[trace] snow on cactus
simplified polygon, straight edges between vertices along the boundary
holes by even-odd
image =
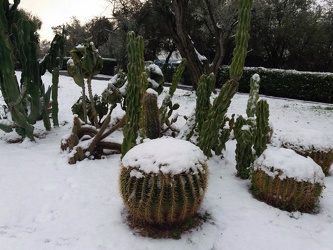
[[[254,170],[252,178],[252,190],[254,195],[259,199],[273,206],[289,211],[313,212],[317,205],[324,185],[324,178],[325,176],[320,166],[314,162],[311,158],[301,156],[291,149],[279,148],[268,148],[263,153],[254,163]]]
[[[301,129],[303,130],[293,131],[293,133],[287,133],[281,137],[282,145],[283,147],[293,149],[298,153],[304,156],[308,156],[312,158],[318,165],[320,165],[325,175],[329,175],[330,168],[333,163],[333,138],[328,137],[325,132],[314,129]]]
[[[205,156],[199,148],[190,142],[172,138],[160,138],[152,140],[147,140],[128,151],[122,160],[122,164],[119,183],[120,187],[120,191],[125,205],[132,215],[134,220],[145,222],[150,224],[169,225],[181,223],[194,216],[202,203],[207,186],[208,176],[208,169]]]

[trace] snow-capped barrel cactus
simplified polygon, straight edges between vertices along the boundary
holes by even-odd
[[[298,153],[303,156],[308,156],[312,158],[322,169],[325,175],[329,175],[330,169],[333,163],[333,143],[332,138],[328,137],[325,131],[321,131],[314,129],[302,129],[291,133],[287,133],[281,137],[282,146],[286,148],[292,149]]]
[[[160,137],[161,129],[159,110],[157,101],[158,93],[152,89],[148,89],[144,95],[143,98],[143,106],[144,126],[145,136],[150,139],[155,139],[159,137]]]
[[[159,139],[149,140],[132,148],[122,159],[119,183],[121,195],[125,205],[131,214],[134,220],[145,222],[150,224],[167,225],[182,223],[196,214],[203,200],[207,186],[208,176],[208,168],[206,162],[206,157],[198,147],[191,143],[186,141],[172,138],[157,138]]]
[[[310,157],[305,158],[294,151],[290,149],[280,148],[268,148],[263,153],[254,163],[254,169],[251,180],[252,184],[252,191],[255,197],[271,205],[288,211],[313,212],[318,204],[324,184],[324,179],[325,175],[319,165],[315,163]]]

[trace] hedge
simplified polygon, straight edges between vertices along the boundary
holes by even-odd
[[[254,73],[258,73],[261,79],[260,88],[260,93],[265,95],[310,101],[329,103],[333,103],[333,73],[303,72],[292,70],[288,70],[268,69],[260,67],[252,67],[250,68],[244,68],[243,75],[239,83],[239,92],[248,93],[250,88],[250,79]],[[229,68],[224,66],[220,68],[219,72],[217,76],[217,81],[220,86],[229,78]]]

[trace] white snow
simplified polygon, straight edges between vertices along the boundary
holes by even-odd
[[[146,93],[152,94],[158,96],[158,94],[154,89],[150,88],[149,87],[146,91]]]
[[[309,157],[304,157],[298,154],[294,151],[290,149],[281,148],[273,147],[268,147],[263,153],[254,163],[254,170],[262,170],[268,175],[274,178],[274,177],[278,176],[281,180],[288,178],[294,179],[299,182],[304,182],[324,184],[324,180],[325,176],[320,166],[316,163]]]
[[[41,120],[35,125],[36,131],[45,136],[34,143],[26,140],[22,143],[11,144],[6,142],[6,138],[17,137],[15,133],[6,134],[0,130],[0,250],[125,250],[129,249],[146,250],[168,250],[172,249],[191,250],[195,249],[206,250],[278,250],[282,249],[303,250],[331,250],[333,245],[333,175],[324,178],[325,185],[320,202],[319,214],[292,213],[280,210],[255,199],[249,190],[250,181],[236,178],[235,155],[236,140],[232,140],[227,143],[224,158],[214,157],[206,161],[209,168],[209,184],[200,212],[210,214],[211,218],[199,228],[183,235],[180,240],[143,238],[132,231],[126,223],[126,212],[118,188],[118,177],[120,169],[120,155],[107,156],[100,160],[85,160],[71,166],[67,162],[68,153],[60,151],[60,142],[63,137],[71,132],[73,120],[71,107],[81,94],[81,90],[70,77],[60,76],[59,89],[59,117],[60,127],[45,131]],[[312,129],[323,132],[327,138],[333,138],[333,105],[267,97],[270,108],[270,121],[274,126],[273,145],[281,145],[281,137],[290,132],[290,139],[293,139],[294,133],[300,130]],[[177,90],[172,103],[180,103],[181,107],[177,111],[179,117],[175,126],[181,128],[185,123],[184,116],[188,116],[193,111],[195,100],[195,93],[183,90]],[[245,114],[248,94],[236,94],[232,101],[228,114]],[[107,87],[108,81],[93,80],[93,94],[100,94]],[[117,130],[108,140],[121,143],[122,132]],[[118,106],[112,115],[112,120],[123,116],[123,111]],[[51,74],[46,73],[43,79],[46,85],[51,83]],[[1,94],[0,104],[4,104]]]
[[[258,75],[257,73],[253,75],[252,78],[255,82],[260,82],[260,78],[259,73]]]
[[[312,151],[310,150],[327,152],[328,151],[333,150],[333,146],[332,139],[326,135],[325,131],[320,131],[316,129],[303,129],[301,130],[295,131],[287,133],[281,136],[281,142],[291,148],[296,150],[307,151]]]
[[[207,160],[200,148],[187,141],[173,138],[164,137],[152,140],[147,139],[143,143],[136,146],[126,153],[122,160],[123,167],[135,167],[141,170],[145,173],[159,173],[175,175],[183,172],[187,172],[191,169],[195,173],[197,170],[202,171],[202,164]]]

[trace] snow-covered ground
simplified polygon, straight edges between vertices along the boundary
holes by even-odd
[[[223,159],[216,157],[209,159],[208,164],[210,171],[209,186],[200,212],[211,214],[211,220],[205,223],[199,228],[182,236],[181,240],[144,238],[134,233],[126,223],[124,208],[118,189],[118,177],[120,166],[120,155],[113,155],[100,160],[85,160],[74,165],[67,164],[67,153],[60,151],[60,139],[71,131],[72,119],[70,108],[80,95],[80,89],[70,77],[60,76],[59,97],[59,118],[61,126],[45,133],[45,137],[38,140],[34,143],[27,140],[19,144],[9,144],[5,141],[10,135],[0,131],[0,250],[106,250],[149,249],[169,250],[173,249],[190,250],[196,249],[205,250],[243,250],[287,249],[298,250],[333,249],[333,175],[325,177],[325,185],[320,202],[319,213],[313,214],[291,213],[277,209],[255,199],[249,191],[250,182],[236,177],[234,153],[235,149],[235,141],[229,141]],[[333,105],[288,100],[266,97],[270,107],[270,122],[274,125],[273,145],[279,145],[282,137],[296,135],[300,130],[305,132],[309,129],[323,132],[333,145]],[[178,126],[185,122],[181,115],[188,115],[193,109],[195,94],[185,90],[177,90],[174,101],[181,104]],[[228,113],[244,114],[248,97],[246,94],[237,94],[234,98]],[[93,91],[99,94],[106,88],[108,82],[95,80],[93,84]],[[115,141],[121,141],[121,132],[112,135]],[[50,73],[43,77],[45,83],[51,83]],[[38,123],[35,130],[43,132],[43,123]],[[121,114],[121,110],[116,110],[114,117]],[[4,101],[0,94],[0,102]]]

